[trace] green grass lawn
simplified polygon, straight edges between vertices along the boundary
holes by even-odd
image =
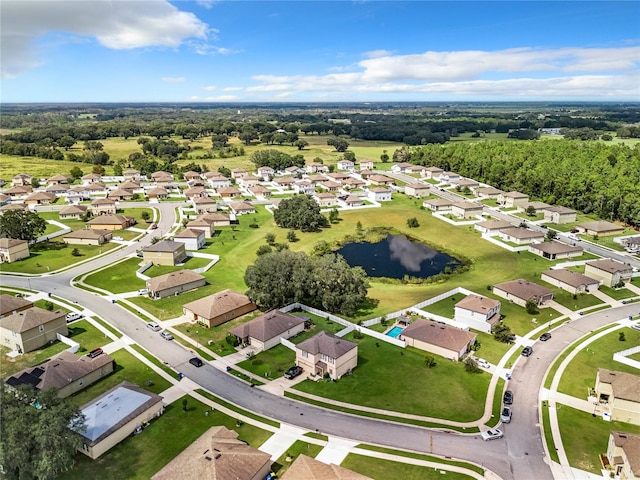
[[[257,448],[268,439],[271,433],[245,423],[238,427],[235,419],[218,411],[211,412],[210,407],[188,396],[187,412],[182,409],[181,399],[167,406],[163,415],[154,421],[139,435],[132,435],[96,460],[92,460],[80,453],[76,457],[77,464],[70,470],[59,476],[58,480],[82,480],[96,478],[103,478],[111,480],[127,480],[132,479],[147,480],[152,476],[211,427],[221,425],[238,432],[240,439]]]
[[[631,290],[624,288],[613,289],[604,285],[600,285],[600,290],[608,296],[616,300],[623,300],[637,296]]]
[[[493,364],[497,364],[507,352],[511,346],[511,344],[499,342],[490,334],[473,330],[472,331],[477,334],[477,340],[480,344],[480,348],[475,352],[475,356],[482,358]]]
[[[300,440],[298,440],[291,445],[287,450],[272,466],[272,471],[280,476],[282,476],[299,455],[303,454],[313,458],[317,456],[323,448],[322,446]]]
[[[137,257],[133,257],[117,263],[108,268],[86,276],[84,281],[87,285],[106,290],[115,293],[122,293],[137,290],[145,287],[145,282],[134,274],[139,267],[141,259]]]
[[[307,339],[315,335],[319,332],[323,330],[334,334],[346,328],[341,324],[332,321],[332,320],[325,318],[303,311],[298,314],[309,317],[312,322],[312,327],[308,330],[304,331],[296,336],[288,339],[294,343],[298,344]],[[298,315],[294,312],[290,312],[294,315]]]
[[[555,444],[553,440],[550,422],[549,417],[549,410],[547,402],[544,402],[542,408],[542,418],[544,434],[544,439],[546,443],[549,453],[550,459],[555,462],[559,464],[559,459]]]
[[[174,266],[160,266],[154,265],[143,273],[150,277],[155,277],[184,269],[193,270],[204,267],[211,262],[211,259],[199,257],[187,257],[182,264]]]
[[[351,375],[343,377],[337,382],[322,381],[316,382],[308,380],[296,385],[295,389],[324,397],[354,404],[400,412],[465,422],[475,420],[482,415],[490,377],[487,373],[471,374],[466,372],[462,363],[450,361],[436,356],[437,366],[430,369],[424,366],[425,352],[412,348],[402,349],[366,336],[358,341],[358,366]],[[438,392],[448,392],[444,396]]]
[[[441,474],[439,469],[435,469],[431,467],[425,467],[372,457],[353,454],[349,454],[341,464],[341,466],[375,479],[389,479],[418,480],[434,480],[438,479],[457,480],[468,480],[474,477],[455,472],[446,472],[446,475]]]
[[[565,405],[558,405],[557,415],[564,448],[571,466],[600,475],[600,463],[597,455],[606,453],[610,431],[614,430],[632,433],[640,434],[640,426],[615,421],[607,422],[598,417],[594,417],[589,413],[578,410]]]
[[[578,294],[574,299],[574,295],[562,289],[554,289],[554,296],[553,300],[571,310],[575,311],[582,310],[597,305],[603,304],[602,300],[595,296],[590,294]],[[542,285],[548,287],[548,284],[541,282]]]
[[[629,328],[624,328],[617,331],[612,332],[596,340],[585,349],[581,350],[572,360],[564,371],[558,387],[559,391],[579,398],[586,399],[589,389],[595,387],[597,368],[603,368],[618,371],[637,374],[637,369],[620,363],[613,360],[613,353],[627,349],[640,344],[640,332]],[[624,332],[625,341],[619,341],[619,332]]]
[[[262,352],[236,365],[239,367],[262,377],[269,379],[274,379],[283,375],[286,370],[295,364],[295,352],[282,345],[278,345],[270,349]]]

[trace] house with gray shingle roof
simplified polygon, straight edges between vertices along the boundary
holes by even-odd
[[[31,307],[4,317],[0,319],[0,344],[12,350],[21,353],[29,352],[39,348],[50,342],[57,340],[57,334],[67,336],[68,332],[64,310],[48,311],[38,307]]]
[[[299,317],[277,310],[273,310],[246,323],[231,329],[229,333],[236,336],[242,344],[249,344],[259,350],[267,350],[280,343],[280,338],[288,339],[304,331],[305,320]]]
[[[183,314],[191,321],[200,323],[210,328],[232,320],[238,317],[255,310],[257,307],[246,295],[227,289],[183,305]]]
[[[398,338],[405,341],[407,346],[413,347],[457,361],[469,352],[476,339],[477,335],[471,332],[428,320],[420,319],[413,322],[402,331]]]
[[[556,269],[542,272],[540,279],[554,286],[567,291],[573,294],[588,293],[598,290],[600,283],[599,281],[576,272],[563,269]]]
[[[640,425],[640,376],[634,374],[599,368],[597,374],[595,388],[597,401],[602,405],[606,405],[611,416],[611,420]]]
[[[204,286],[206,284],[206,280],[204,276],[191,270],[181,270],[151,278],[146,281],[146,287],[151,298],[158,299],[188,291]]]
[[[358,359],[358,347],[356,343],[349,341],[325,331],[322,331],[314,336],[296,345],[296,364],[302,367],[305,372],[315,375],[321,376],[328,375],[331,379],[335,380],[350,372],[357,367]]]
[[[544,306],[545,303],[553,299],[553,291],[524,279],[517,279],[517,280],[501,283],[493,286],[493,293],[525,308],[528,301],[532,301],[538,306]]]

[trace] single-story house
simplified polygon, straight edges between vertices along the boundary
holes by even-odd
[[[132,192],[136,190],[141,190],[141,186],[140,183],[132,181],[133,180],[127,180],[119,185],[118,188],[123,190],[127,190]]]
[[[519,227],[511,227],[501,230],[499,233],[500,238],[504,241],[514,243],[518,245],[528,244],[534,242],[543,242],[545,238],[545,234],[539,231],[535,231],[527,228]]]
[[[33,302],[24,298],[6,294],[0,294],[0,318],[4,318],[5,316],[14,314],[32,307],[33,306]]]
[[[355,207],[364,205],[364,200],[361,198],[357,196],[353,195],[349,195],[344,201],[345,205],[349,207]]]
[[[583,251],[582,247],[569,245],[555,241],[534,243],[529,245],[529,250],[530,252],[547,259],[552,260],[577,257],[582,255]]]
[[[229,186],[230,187],[225,187],[217,188],[216,191],[222,198],[233,198],[240,195],[240,191],[237,188]]]
[[[159,200],[168,198],[169,195],[167,189],[163,187],[154,187],[146,191],[146,196],[147,196],[149,200]]]
[[[174,178],[173,174],[163,171],[158,171],[151,174],[151,179],[158,185],[167,185],[172,182],[173,182]]]
[[[73,231],[63,236],[63,240],[66,244],[73,245],[101,245],[111,240],[113,235],[112,230],[94,229],[80,229],[82,230]]]
[[[375,187],[368,189],[368,198],[373,201],[377,202],[388,201],[392,201],[392,190],[388,188],[382,187]]]
[[[353,161],[347,160],[341,159],[343,160],[338,160],[336,165],[338,170],[347,170],[352,171],[355,167],[355,165]]]
[[[282,177],[278,177],[274,179],[274,183],[279,186],[283,188],[291,188],[291,186],[295,183],[296,179],[294,177],[288,176],[284,176]]]
[[[328,375],[331,379],[336,380],[344,375],[349,373],[357,367],[358,359],[358,347],[356,343],[349,341],[325,331],[322,331],[312,337],[296,345],[296,365],[300,366],[307,372],[320,376]]]
[[[69,205],[62,208],[59,212],[59,219],[80,219],[87,214],[88,208],[86,205]]]
[[[30,256],[29,246],[27,241],[18,239],[8,238],[0,238],[0,263],[11,263],[26,258]]]
[[[493,187],[478,187],[473,190],[475,196],[482,199],[486,198],[493,199],[497,199],[500,195],[504,193],[502,190],[497,189]]]
[[[594,279],[576,272],[563,269],[556,269],[542,272],[540,279],[554,286],[567,291],[572,294],[589,293],[598,290],[600,284],[599,280]]]
[[[20,186],[31,186],[31,184],[32,176],[27,174],[21,173],[22,174],[18,174],[13,177],[11,183],[13,187]]]
[[[57,339],[57,334],[68,336],[68,330],[64,310],[49,311],[35,306],[4,317],[0,319],[0,344],[20,353],[26,353],[37,349]]]
[[[271,196],[272,192],[267,188],[261,185],[257,185],[253,186],[248,189],[251,194],[258,198],[266,198]]]
[[[126,190],[119,188],[115,188],[117,189],[110,190],[107,195],[107,198],[116,201],[128,201],[133,199],[133,192],[130,190]]]
[[[374,161],[370,159],[361,159],[359,162],[359,168],[361,171],[364,170],[373,170],[374,168]]]
[[[115,215],[117,210],[117,206],[115,200],[104,198],[93,200],[90,205],[90,209],[94,215]]]
[[[217,211],[217,204],[216,200],[210,197],[206,196],[206,197],[193,198],[192,203],[197,214],[210,213]]]
[[[613,223],[605,221],[600,220],[600,221],[589,222],[576,225],[576,229],[581,233],[594,236],[596,235],[601,236],[621,234],[624,230],[623,226]]]
[[[185,250],[195,251],[199,249],[204,248],[206,244],[206,240],[205,231],[187,228],[174,235],[173,240],[176,242],[183,243],[185,246]]]
[[[585,264],[585,275],[598,280],[603,284],[609,287],[614,287],[619,284],[625,282],[630,282],[632,277],[633,270],[631,266],[609,259],[603,259],[601,260],[593,261]]]
[[[319,185],[320,187],[321,188],[329,192],[338,192],[341,188],[341,184],[337,182],[329,180],[328,180],[324,182],[323,182]]]
[[[87,223],[92,229],[113,230],[118,230],[127,228],[135,224],[135,218],[116,214],[114,215],[99,215],[95,218],[91,219]]]
[[[501,303],[496,300],[474,294],[470,294],[454,305],[454,319],[458,322],[462,323],[470,328],[490,333],[492,326],[500,320],[500,311]]]
[[[13,200],[21,198],[26,198],[33,190],[31,186],[15,186],[10,188],[3,191],[4,194],[9,196]]]
[[[87,184],[99,182],[101,182],[102,178],[103,177],[99,174],[95,173],[92,173],[84,175],[81,178],[82,183]]]
[[[431,199],[423,201],[423,207],[437,212],[446,211],[451,211],[454,202],[450,200],[442,198],[434,198],[436,199]]]
[[[195,321],[204,325],[209,328],[214,327],[234,319],[255,310],[258,307],[245,295],[228,289],[183,305],[183,314],[191,321]]]
[[[199,198],[208,196],[208,194],[205,188],[201,186],[195,186],[188,189],[184,190],[184,194],[188,200],[192,200],[196,198]]]
[[[123,172],[123,176],[124,180],[139,181],[141,180],[141,173],[139,170],[135,169],[128,169]]]
[[[576,211],[566,207],[560,206],[552,206],[547,208],[543,210],[544,216],[544,221],[556,224],[561,224],[575,222],[577,214]]]
[[[337,203],[337,198],[334,194],[326,192],[327,193],[318,193],[313,197],[320,206],[321,207],[326,207],[335,206]]]
[[[350,190],[362,188],[366,186],[366,182],[360,179],[353,177],[348,177],[342,182],[344,190],[345,189]]]
[[[45,192],[53,194],[57,196],[63,196],[67,194],[70,190],[71,189],[70,185],[66,184],[55,184],[47,187],[46,186]]]
[[[515,207],[523,205],[529,202],[529,196],[523,193],[515,191],[510,192],[506,192],[499,195],[497,199],[498,202],[506,207]]]
[[[482,215],[483,209],[483,205],[472,202],[456,202],[451,205],[451,214],[456,217],[465,219],[468,218],[473,218],[479,215]]]
[[[621,244],[628,249],[634,251],[640,250],[640,235],[635,235],[637,236],[633,236],[622,238],[621,240]]]
[[[233,202],[229,204],[231,210],[236,216],[247,214],[251,214],[256,213],[255,206],[250,203],[245,201],[239,202]]]
[[[415,183],[410,183],[405,186],[404,193],[409,196],[412,196],[416,198],[419,198],[430,195],[430,186],[426,184],[417,182]]]
[[[437,179],[444,171],[444,170],[438,167],[432,166],[430,167],[424,168],[422,172],[422,176],[426,177],[428,179]]]
[[[45,391],[51,389],[55,389],[59,398],[65,398],[74,394],[113,372],[115,367],[113,358],[104,353],[93,357],[86,355],[75,355],[68,351],[64,351],[53,357],[45,360],[34,367],[30,367],[9,377],[5,382],[13,388],[22,385],[29,385],[36,390]]]
[[[365,169],[359,172],[360,177],[364,180],[367,180],[372,176],[377,174],[377,172],[373,170],[369,170]]]
[[[625,480],[636,480],[640,479],[640,435],[625,432],[611,431],[610,433],[606,457],[616,479]]]
[[[403,329],[398,338],[405,341],[406,345],[413,347],[450,359],[457,361],[469,352],[476,339],[477,335],[471,332],[428,320],[418,319]]]
[[[385,185],[387,186],[394,185],[394,180],[391,178],[383,175],[375,174],[376,175],[371,175],[368,179],[368,180],[371,184],[378,185]]]
[[[163,240],[151,245],[150,245],[142,249],[144,262],[151,262],[156,265],[174,266],[183,262],[187,257],[185,245],[184,243],[168,240]]]
[[[640,375],[610,370],[599,368],[597,373],[595,389],[597,401],[602,405],[607,405],[611,416],[611,420],[640,425]]]
[[[256,318],[249,322],[231,329],[229,333],[236,336],[242,344],[249,344],[255,347],[259,350],[267,350],[279,344],[281,338],[287,339],[300,333],[304,330],[305,320],[299,317],[282,312],[278,310],[274,310]]]
[[[28,206],[23,203],[9,203],[0,207],[0,215],[2,211],[3,212],[13,210],[27,210]]]
[[[41,205],[45,205],[49,204],[55,200],[56,196],[54,193],[51,193],[42,191],[38,191],[31,194],[24,199],[24,203],[30,206]]]
[[[202,180],[201,174],[197,172],[193,171],[186,171],[188,172],[183,172],[183,179],[187,182],[192,182]]]
[[[493,286],[493,293],[514,303],[526,308],[527,301],[533,301],[537,306],[542,307],[547,302],[553,300],[553,291],[524,279],[519,279],[502,283]]]
[[[151,480],[251,480],[262,480],[269,478],[272,462],[270,454],[261,451],[238,439],[238,433],[223,426],[213,426],[191,444],[153,476]]]
[[[304,454],[300,454],[281,477],[281,480],[298,480],[302,479],[307,480],[373,480],[372,478],[334,464],[327,464],[313,458]]]
[[[531,210],[537,214],[546,211],[546,209],[551,208],[551,205],[543,202],[537,201],[532,201],[518,206],[519,211],[526,212]]]
[[[151,278],[146,281],[146,287],[151,298],[156,299],[164,298],[169,296],[196,289],[205,285],[206,281],[204,276],[191,270],[181,270]]]
[[[475,229],[485,234],[490,235],[497,235],[503,230],[514,227],[510,222],[503,220],[487,220],[485,221],[479,222],[474,225]]]
[[[102,395],[81,407],[81,412],[85,418],[86,430],[78,432],[82,437],[82,447],[78,450],[94,460],[135,432],[135,430],[151,420],[160,416],[164,411],[164,404],[161,396],[143,389],[133,384],[126,382],[122,382]]]
[[[479,186],[479,182],[469,179],[465,178],[461,178],[456,180],[451,181],[451,183],[454,187],[462,189],[466,188],[471,189],[472,189]]]
[[[279,172],[283,175],[295,175],[304,174],[306,169],[295,165],[292,166],[288,167],[281,171]]]

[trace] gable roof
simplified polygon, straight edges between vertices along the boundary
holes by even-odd
[[[239,308],[252,304],[251,300],[245,295],[241,294],[229,289],[227,289],[194,301],[184,305],[183,308],[191,311],[199,316],[207,319],[211,319]]]
[[[280,335],[306,321],[299,317],[282,312],[278,310],[274,310],[256,318],[249,322],[229,330],[230,333],[240,338],[250,337],[263,342]]]
[[[73,215],[78,214],[83,215],[87,213],[88,207],[85,205],[70,205],[63,207],[59,212],[60,215]]]
[[[523,300],[529,300],[536,297],[542,297],[553,293],[553,291],[524,279],[517,279],[517,280],[496,284],[494,287]]]
[[[102,229],[80,229],[82,230],[73,231],[69,233],[64,235],[63,238],[80,239],[84,239],[88,240],[99,239],[102,237],[111,235],[113,231]]]
[[[487,221],[482,221],[475,224],[476,227],[480,227],[489,230],[503,230],[514,226],[509,222],[504,220],[485,220]]]
[[[640,473],[640,435],[624,432],[611,431],[610,433],[613,437],[615,446],[620,448],[624,451],[632,471],[636,478]]]
[[[546,242],[535,243],[531,244],[529,248],[545,253],[552,254],[560,254],[567,253],[580,252],[583,250],[582,247],[568,245],[560,242],[554,241]]]
[[[157,244],[150,245],[142,249],[143,253],[150,252],[172,253],[180,249],[184,249],[184,244],[180,242],[177,242],[169,240],[163,240],[156,243]]]
[[[590,222],[579,224],[575,227],[582,228],[586,230],[591,230],[595,232],[605,233],[610,232],[623,231],[625,227],[606,221],[601,220],[599,221]]]
[[[280,480],[373,480],[372,478],[352,471],[340,466],[333,464],[326,464],[301,453],[289,467]]]
[[[180,271],[173,272],[149,279],[147,282],[148,287],[151,291],[155,292],[183,285],[205,279],[205,277],[191,270],[178,270]]]
[[[115,214],[116,215],[101,215],[93,219],[86,222],[91,225],[120,225],[127,224],[131,221],[131,217],[127,217],[123,215],[119,215]]]
[[[435,322],[422,319],[418,319],[405,328],[401,333],[402,337],[407,337],[450,350],[458,352],[474,341],[477,335],[473,333],[453,327]]]
[[[628,400],[629,401],[640,404],[640,375],[636,375],[628,373],[599,368],[598,371],[598,378],[600,383],[606,383],[611,385],[614,397],[620,399]]]
[[[20,245],[29,243],[25,240],[9,238],[0,238],[0,248],[5,249],[7,249]]]
[[[611,273],[623,272],[632,271],[632,267],[628,265],[609,259],[603,259],[597,261],[589,262],[585,265],[591,266],[591,267]]]
[[[499,301],[485,297],[473,294],[468,295],[456,304],[455,307],[462,308],[471,311],[479,313],[486,314],[493,309],[501,305]]]
[[[33,302],[21,297],[18,297],[6,294],[0,294],[0,316],[3,316],[10,312],[27,307],[33,306]]]
[[[38,307],[31,307],[0,319],[0,326],[13,332],[22,333],[44,324],[57,320],[65,315],[63,310],[48,311]]]
[[[174,239],[179,238],[199,238],[199,237],[204,235],[204,232],[201,230],[196,230],[188,228],[185,228],[180,232],[174,235]]]
[[[357,348],[357,344],[349,341],[325,331],[322,331],[312,337],[300,343],[296,347],[296,349],[308,352],[314,355],[319,353],[335,359],[340,357],[355,348]]]
[[[509,236],[518,239],[523,239],[542,238],[546,235],[542,232],[535,231],[524,227],[509,227],[500,231],[501,234]]]
[[[554,270],[550,270],[542,272],[541,274],[559,281],[576,288],[585,285],[598,285],[599,281],[586,276],[579,273],[563,269],[558,269]]]

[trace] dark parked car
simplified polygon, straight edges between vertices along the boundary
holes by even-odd
[[[545,341],[549,340],[551,338],[551,334],[547,332],[545,332],[540,336],[539,340],[544,342]]]
[[[204,363],[203,362],[200,358],[196,357],[192,357],[194,358],[189,359],[189,363],[195,366],[195,367],[199,367],[203,366]]]
[[[302,367],[298,366],[293,366],[285,372],[284,377],[288,379],[292,379],[300,375],[303,371]]]
[[[532,347],[528,346],[527,346],[522,350],[521,355],[525,357],[529,357],[533,352],[533,351]]]
[[[510,390],[506,390],[503,397],[503,403],[506,405],[511,405],[513,402],[513,394]]]
[[[100,348],[96,348],[88,353],[87,356],[90,358],[94,358],[102,354],[103,354],[103,350]]]

